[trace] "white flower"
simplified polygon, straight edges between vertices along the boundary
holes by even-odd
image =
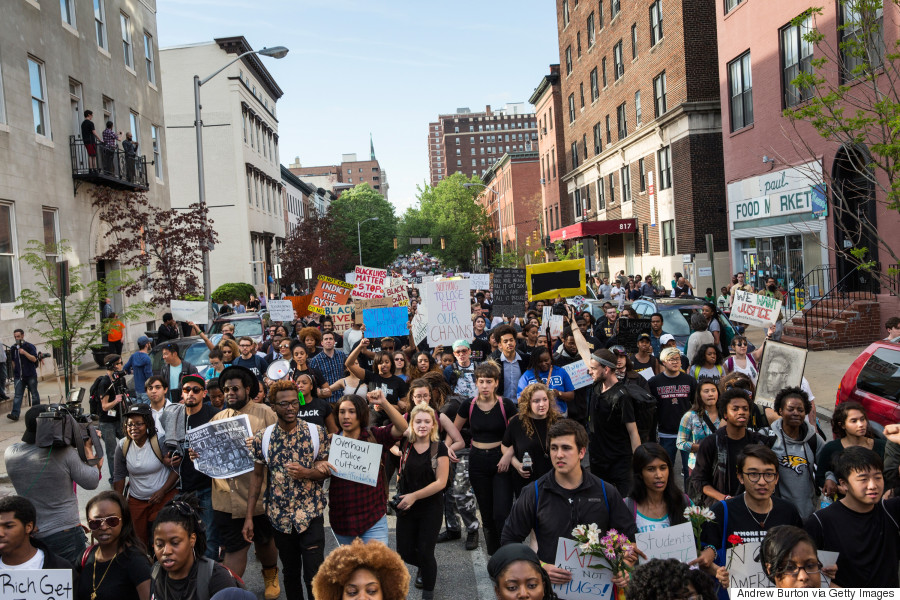
[[[587,529],[585,525],[577,525],[572,531],[572,535],[578,537],[584,537],[587,533]]]
[[[583,554],[585,554],[591,551],[591,547],[590,543],[582,543],[584,544],[579,544],[577,547],[579,551]]]
[[[599,532],[600,532],[599,528],[596,523],[591,523],[588,527],[589,532],[597,534],[599,538]]]
[[[701,510],[700,515],[707,519],[711,521],[715,519],[715,516],[713,512],[708,508],[705,507]]]
[[[592,530],[587,533],[587,543],[592,546],[599,544],[600,536],[598,530]]]

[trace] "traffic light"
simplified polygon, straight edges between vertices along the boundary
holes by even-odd
[[[441,249],[444,250],[446,249],[446,245],[445,238],[441,236],[440,241],[441,245]]]

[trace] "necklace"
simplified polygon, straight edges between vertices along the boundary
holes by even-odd
[[[744,504],[752,518],[757,522],[761,529],[765,530],[765,523],[774,507],[774,501],[770,500],[771,504],[770,508],[761,521],[755,516],[758,514],[751,510],[747,504],[746,499],[746,492],[743,497]]]
[[[94,554],[94,560],[91,586],[92,584],[91,600],[97,600],[97,592],[102,583],[109,571],[118,553],[116,552],[107,566],[99,582],[96,582],[96,568],[98,560],[99,546]]]

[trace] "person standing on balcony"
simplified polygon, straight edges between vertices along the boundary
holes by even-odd
[[[85,119],[81,124],[81,135],[88,157],[89,171],[97,171],[97,142],[103,143],[103,139],[96,133],[96,129],[93,120],[93,112],[85,109],[84,114]]]
[[[115,174],[117,169],[114,161],[117,144],[119,138],[114,130],[112,121],[106,121],[106,128],[103,132],[102,139],[102,152],[104,167],[104,171],[111,174]]]
[[[122,144],[124,152],[126,175],[127,181],[134,182],[135,178],[135,170],[137,159],[137,151],[139,144],[139,142],[133,140],[133,136],[131,132],[127,132],[125,135],[125,139]]]

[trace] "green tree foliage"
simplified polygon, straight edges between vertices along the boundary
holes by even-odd
[[[476,248],[488,234],[488,216],[484,208],[476,200],[483,189],[479,178],[473,175],[470,180],[459,172],[440,181],[436,187],[427,186],[418,188],[417,206],[407,210],[399,226],[399,246],[401,253],[418,247],[409,245],[409,237],[430,237],[434,240],[430,247],[421,247],[440,259],[443,264],[463,270],[470,270]],[[462,186],[468,183],[479,184],[468,188]],[[445,240],[441,249],[441,238]]]
[[[360,234],[363,262],[368,266],[381,268],[393,261],[396,253],[393,247],[393,240],[397,234],[397,218],[394,212],[394,206],[366,183],[362,183],[342,193],[339,198],[331,204],[330,213],[334,221],[334,231],[329,234],[334,239],[343,241],[354,258],[341,268],[352,269],[358,259],[357,234],[357,223],[378,216],[378,221],[370,221],[361,225]]]
[[[250,294],[256,295],[257,292],[252,284],[244,283],[227,283],[219,286],[216,290],[211,293],[211,297],[215,302],[220,303],[227,301],[231,302],[236,299],[238,299],[245,303],[249,301]]]

